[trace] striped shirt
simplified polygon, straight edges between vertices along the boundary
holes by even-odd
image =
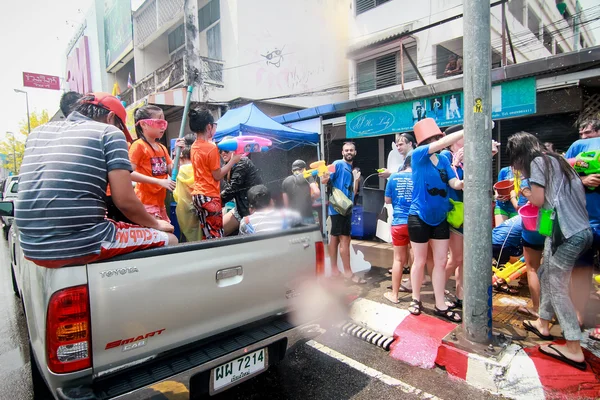
[[[100,253],[101,243],[114,241],[116,229],[106,217],[106,205],[105,198],[109,170],[132,170],[128,155],[127,143],[124,134],[114,126],[96,122],[76,112],[63,121],[45,124],[35,129],[28,137],[19,176],[18,198],[15,204],[15,220],[19,229],[21,248],[27,258],[36,260],[63,260]]]
[[[302,217],[297,211],[283,209],[279,210],[275,209],[266,209],[264,210],[257,211],[250,215],[243,218],[240,224],[239,233],[241,235],[257,233],[269,232],[291,228],[300,225],[302,222]]]

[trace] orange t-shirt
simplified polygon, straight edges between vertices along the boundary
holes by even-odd
[[[173,164],[165,145],[158,143],[159,149],[155,150],[152,146],[141,139],[134,141],[129,150],[129,157],[131,162],[136,165],[136,171],[144,175],[162,179],[168,178],[168,166]],[[135,192],[143,205],[152,205],[161,207],[165,207],[166,189],[161,186],[154,184],[141,183],[137,182]]]
[[[208,197],[220,197],[220,181],[215,181],[212,175],[212,171],[220,169],[220,158],[217,146],[211,142],[207,142],[198,138],[191,147],[191,159],[194,170],[194,184],[192,188],[192,195],[196,195],[201,194]]]

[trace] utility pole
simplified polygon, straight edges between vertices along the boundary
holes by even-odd
[[[576,6],[575,14],[573,17],[574,37],[574,41],[573,50],[576,51],[579,49],[580,33],[580,27],[579,29],[580,21],[580,16],[581,10],[580,5],[578,0],[575,0],[575,8]]]
[[[488,1],[474,0],[465,0],[464,5],[464,37],[463,41],[464,53],[464,120],[465,136],[464,245],[464,285],[465,291],[463,321],[464,338],[476,343],[490,343],[492,338],[492,271],[491,267],[492,253],[491,243],[492,165],[491,74],[491,60],[490,5]]]
[[[28,92],[19,89],[15,89],[13,90],[17,93],[25,94],[26,98],[26,102],[27,118],[28,130],[28,134],[32,133],[31,132],[30,121],[30,116],[28,98]]]

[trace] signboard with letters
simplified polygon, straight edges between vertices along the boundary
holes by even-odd
[[[92,91],[91,67],[89,49],[89,41],[87,36],[81,36],[78,41],[69,54],[67,60],[66,80],[70,90],[83,94],[88,93]]]
[[[41,74],[27,72],[23,72],[23,86],[27,87],[48,89],[53,90],[60,90],[60,79],[58,76],[54,76]]]
[[[481,101],[473,105],[465,106],[463,92],[452,92],[436,96],[353,112],[346,115],[346,138],[358,138],[378,136],[402,132],[412,131],[414,124],[422,119],[429,117],[435,119],[438,126],[443,127],[463,123],[464,110],[473,110],[473,112],[482,112],[482,106]],[[536,83],[535,78],[526,78],[519,80],[504,82],[492,87],[492,119],[503,119],[532,114],[536,113]]]
[[[104,17],[105,48],[106,58],[106,67],[108,68],[114,63],[118,61],[132,49],[133,35],[133,25],[130,0],[105,0]]]

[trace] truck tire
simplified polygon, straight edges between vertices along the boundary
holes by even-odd
[[[5,240],[8,240],[9,231],[9,227],[7,225],[3,225],[2,231],[3,229],[3,235]]]
[[[33,354],[31,342],[29,336],[29,330],[28,330],[26,313],[24,304],[21,298],[21,304],[23,312],[23,316],[25,320],[27,331],[29,349],[30,367],[32,383],[32,391],[34,400],[53,400],[54,398],[45,381],[42,375],[39,370],[37,363]]]
[[[14,271],[14,269],[11,262],[11,274],[13,291],[17,298],[20,298],[20,295]]]

